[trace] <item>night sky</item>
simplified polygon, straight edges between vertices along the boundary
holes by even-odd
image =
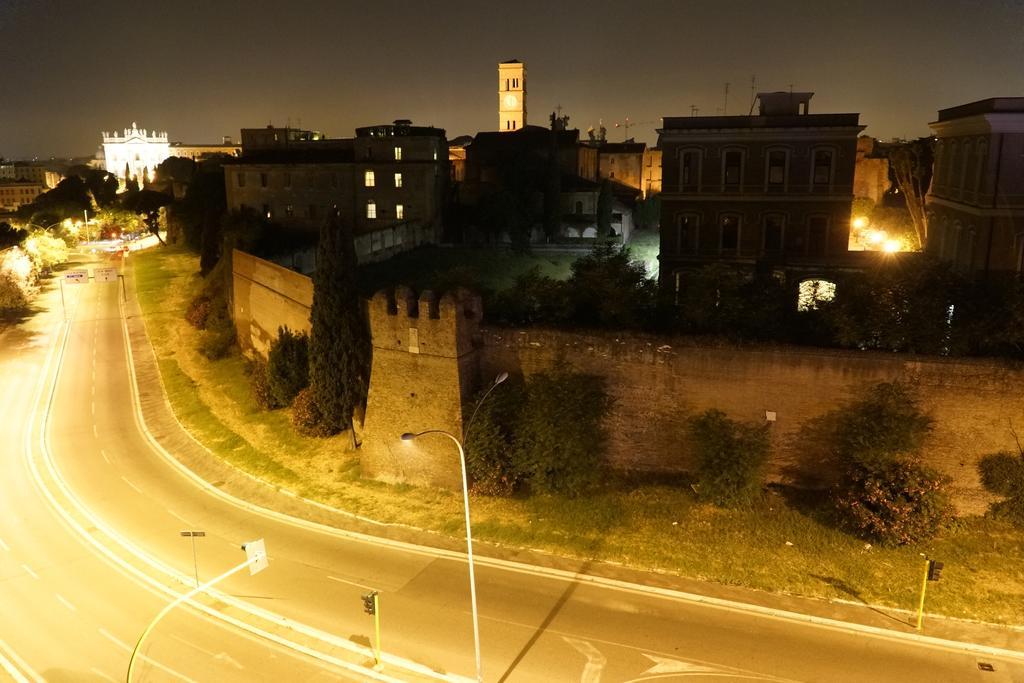
[[[758,90],[808,90],[816,92],[811,112],[860,112],[868,133],[881,138],[923,136],[937,109],[988,97],[1024,95],[1024,0],[748,1],[732,0],[579,2],[525,0],[446,2],[363,0],[143,2],[0,0],[0,155],[9,158],[92,155],[104,130],[120,130],[136,121],[142,128],[168,130],[172,142],[217,142],[244,127],[292,123],[340,137],[353,135],[353,128],[402,118],[446,128],[449,138],[497,128],[496,62],[514,57],[527,62],[529,123],[547,125],[547,116],[558,103],[581,131],[603,119],[613,141],[624,137],[612,124],[625,118],[644,123],[631,130],[637,139],[655,142],[654,124],[663,116],[720,113],[724,82],[731,82],[728,113],[746,113],[750,105],[750,78],[756,74]]]

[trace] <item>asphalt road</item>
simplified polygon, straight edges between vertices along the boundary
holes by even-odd
[[[240,543],[265,537],[271,568],[253,577],[243,571],[218,585],[221,594],[197,607],[177,610],[154,629],[143,650],[149,660],[133,680],[347,680],[355,676],[342,668],[301,655],[270,638],[306,645],[327,657],[366,664],[350,644],[369,645],[374,623],[362,610],[360,595],[370,588],[380,590],[383,651],[442,673],[475,676],[466,564],[461,556],[358,538],[261,514],[206,492],[166,462],[143,435],[135,411],[117,286],[94,283],[78,287],[69,298],[71,317],[66,345],[61,347],[60,309],[44,312],[0,338],[0,393],[2,460],[0,464],[0,663],[53,680],[123,680],[129,647],[161,607],[196,573],[204,582],[245,560]],[[589,583],[484,561],[476,566],[485,680],[578,682],[744,680],[793,681],[1024,681],[1024,662],[688,602],[669,595]],[[429,677],[389,660],[383,671],[403,681]],[[55,391],[47,414],[47,369],[57,370]],[[205,531],[194,547],[181,535],[184,529]],[[993,673],[979,670],[979,659],[994,665]],[[256,632],[226,624],[225,617]]]

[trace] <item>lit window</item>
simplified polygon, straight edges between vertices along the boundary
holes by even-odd
[[[377,215],[376,205],[375,201],[371,200],[367,202],[366,209],[366,217],[369,219],[376,219]]]
[[[400,220],[404,219],[404,206],[401,204],[397,204],[395,210],[396,215],[396,219]]]
[[[825,280],[819,280],[814,279],[801,282],[799,286],[798,297],[798,310],[803,311],[814,310],[819,307],[819,303],[832,301],[835,297],[836,289],[835,283]]]
[[[375,187],[375,172],[371,170],[364,171],[364,187]]]
[[[285,206],[285,213],[287,217],[293,217],[294,215],[294,209],[293,205],[289,204]]]
[[[398,146],[397,146],[395,147],[394,148],[394,158],[397,162],[398,161],[402,160],[402,147]]]
[[[396,172],[394,175],[394,186],[397,188],[401,188],[403,185],[402,173]]]

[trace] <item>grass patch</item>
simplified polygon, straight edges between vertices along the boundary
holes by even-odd
[[[829,501],[773,490],[742,509],[724,510],[697,502],[685,480],[636,476],[610,482],[591,495],[572,499],[552,495],[510,499],[473,497],[473,534],[480,540],[538,549],[567,556],[609,561],[718,583],[807,596],[844,599],[904,609],[915,609],[923,552],[946,563],[942,581],[929,585],[928,611],[952,616],[1006,623],[1024,623],[1024,533],[999,520],[968,517],[933,542],[911,548],[872,548],[834,528],[827,512]],[[201,285],[195,255],[168,247],[133,256],[138,292],[171,402],[180,420],[218,455],[258,476],[330,505],[386,522],[407,524],[458,537],[463,536],[461,493],[359,480],[358,457],[350,450],[346,434],[324,440],[301,437],[292,431],[286,411],[260,412],[249,395],[245,361],[236,355],[220,361],[208,362],[195,351],[197,333],[183,320],[184,306]]]

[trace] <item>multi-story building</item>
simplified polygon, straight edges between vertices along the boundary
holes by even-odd
[[[857,113],[809,114],[809,103],[813,93],[759,93],[759,112],[750,116],[664,117],[658,144],[663,153],[661,202],[660,277],[667,291],[682,286],[684,271],[713,262],[724,262],[747,268],[766,266],[774,268],[824,268],[840,264],[847,255],[857,138],[862,129]]]
[[[22,205],[31,203],[41,194],[47,191],[47,187],[41,183],[35,182],[12,181],[0,180],[0,211],[11,212],[15,211]]]
[[[988,99],[938,111],[938,120],[929,124],[936,137],[934,167],[930,189],[926,199],[928,222],[927,251],[939,259],[951,262],[959,271],[978,274],[1001,271],[1024,274],[1024,97]]]
[[[655,147],[645,149],[643,158],[642,184],[641,188],[645,199],[662,191],[662,149]]]
[[[447,140],[443,129],[413,126],[409,120],[397,120],[394,124],[359,128],[354,138],[291,140],[287,145],[244,147],[243,156],[224,165],[228,210],[254,209],[269,220],[298,230],[316,231],[333,211],[353,226],[357,255],[363,261],[378,259],[440,237],[442,207],[449,180]]]
[[[0,180],[9,180],[42,185],[48,189],[54,188],[60,181],[61,175],[42,166],[31,164],[16,163],[0,165]]]
[[[216,157],[238,157],[241,153],[241,146],[233,143],[231,137],[225,137],[221,144],[207,144],[203,143],[193,144],[178,142],[169,143],[169,156],[185,158],[197,162]]]
[[[119,178],[123,187],[129,178],[141,184],[146,180],[152,179],[157,166],[170,155],[168,137],[166,132],[149,131],[137,128],[137,124],[133,122],[131,129],[124,128],[123,134],[103,132],[103,152],[105,163],[105,170]]]

